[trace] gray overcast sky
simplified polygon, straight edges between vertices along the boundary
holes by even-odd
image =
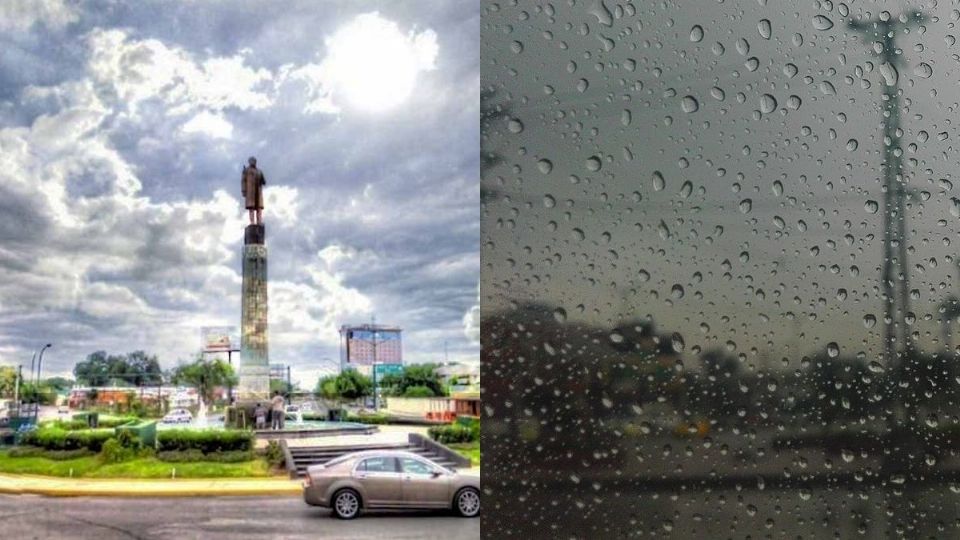
[[[239,193],[239,172],[248,155],[256,155],[265,172],[270,284],[271,362],[292,362],[295,377],[312,387],[322,358],[338,358],[336,329],[341,323],[376,321],[403,326],[407,361],[439,361],[448,342],[450,359],[476,361],[479,351],[477,317],[479,267],[478,158],[479,7],[469,2],[140,2],[17,0],[0,5],[0,334],[0,363],[29,362],[32,349],[49,340],[56,345],[44,360],[49,372],[68,372],[76,361],[101,348],[114,353],[143,349],[158,354],[167,367],[199,350],[201,326],[240,324],[240,251],[245,217]]]
[[[796,369],[799,357],[837,341],[843,353],[879,356],[882,322],[868,329],[864,316],[883,317],[879,280],[882,243],[881,216],[870,202],[882,203],[880,98],[884,81],[872,43],[846,29],[848,18],[871,19],[887,8],[896,16],[905,8],[900,2],[849,4],[824,2],[785,3],[748,0],[698,3],[695,11],[685,1],[631,4],[589,0],[535,7],[486,4],[481,33],[482,84],[510,114],[487,131],[489,146],[505,159],[483,174],[482,184],[505,195],[488,203],[482,218],[482,304],[485,311],[503,308],[511,301],[536,300],[562,307],[571,319],[608,326],[626,315],[652,316],[661,332],[680,332],[686,352],[724,346],[753,363],[765,358],[777,365],[785,356]],[[960,13],[943,3],[912,2],[930,17],[923,26],[900,35],[904,171],[917,196],[909,205],[910,282],[921,345],[929,351],[939,347],[938,303],[956,287],[957,206],[956,169],[958,52],[956,26]]]

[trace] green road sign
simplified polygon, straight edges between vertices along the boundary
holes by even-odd
[[[374,367],[377,378],[387,375],[402,375],[403,371],[403,364],[375,364]]]

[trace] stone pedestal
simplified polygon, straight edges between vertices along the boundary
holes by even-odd
[[[265,243],[265,229],[263,225],[250,225],[246,227],[242,263],[241,355],[237,396],[239,402],[266,401],[269,397],[268,315],[267,280],[267,249]]]

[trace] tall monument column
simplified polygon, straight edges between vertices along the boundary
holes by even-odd
[[[265,243],[265,229],[262,218],[264,202],[263,191],[265,176],[257,166],[256,157],[250,157],[241,174],[241,191],[244,197],[245,207],[249,212],[250,223],[245,229],[242,264],[241,359],[240,363],[238,395],[239,401],[249,408],[251,403],[269,399],[269,367],[268,346],[267,249]]]
[[[269,399],[268,315],[267,276],[267,248],[265,244],[265,228],[263,224],[251,224],[246,227],[245,232],[242,261],[241,357],[239,376],[238,398],[241,402]]]

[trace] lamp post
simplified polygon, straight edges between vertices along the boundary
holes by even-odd
[[[37,421],[39,408],[39,385],[43,354],[46,349],[52,347],[52,344],[48,343],[39,351],[39,356],[37,362],[36,380],[34,387],[34,400],[35,404],[34,413],[34,424]]]

